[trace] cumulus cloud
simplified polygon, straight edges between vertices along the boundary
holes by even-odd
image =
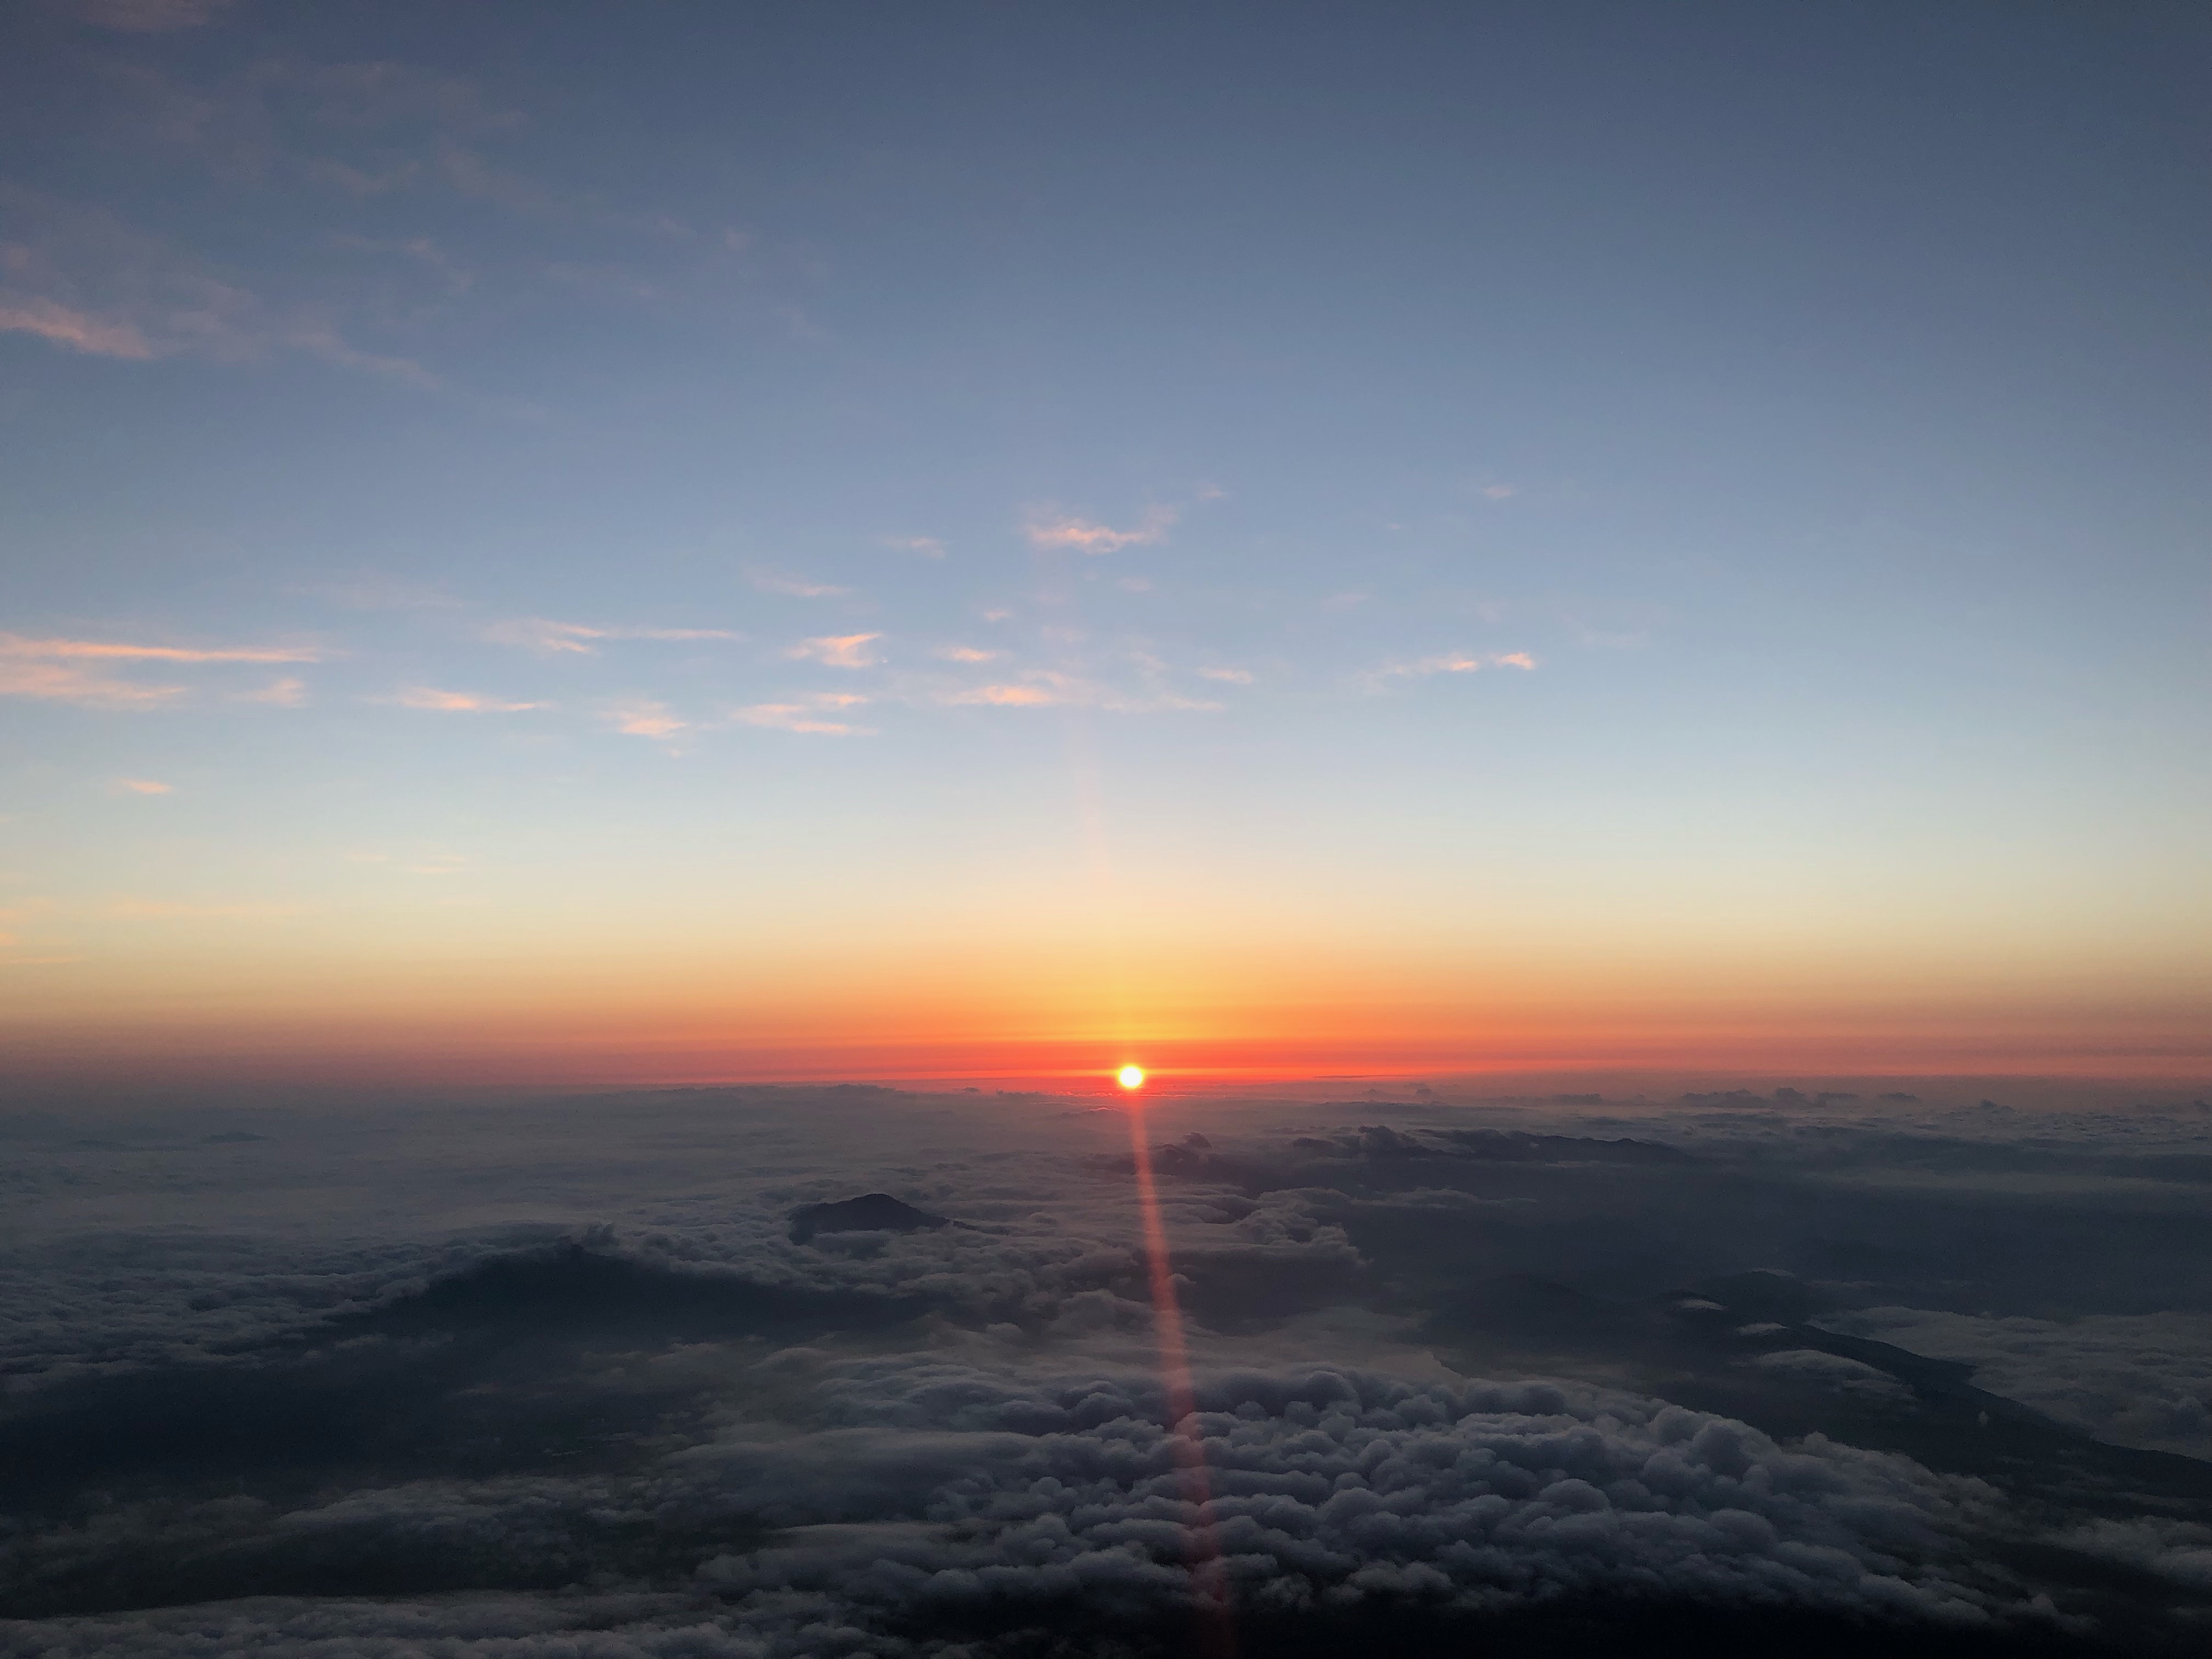
[[[787,659],[813,661],[825,665],[848,668],[863,668],[875,665],[878,659],[868,647],[883,636],[878,633],[861,633],[842,636],[823,636],[807,639],[787,649],[784,654]]]
[[[1121,530],[1069,515],[1041,515],[1026,522],[1023,531],[1033,547],[1042,550],[1069,549],[1088,554],[1107,554],[1128,546],[1158,544],[1180,516],[1175,508],[1157,505],[1147,510],[1135,528]]]

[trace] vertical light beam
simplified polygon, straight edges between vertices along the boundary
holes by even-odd
[[[1194,1507],[1188,1566],[1198,1603],[1198,1652],[1206,1659],[1234,1659],[1235,1649],[1225,1565],[1221,1556],[1211,1506],[1210,1483],[1199,1425],[1188,1358],[1141,1107],[1133,1101],[1129,1107],[1133,1164],[1155,1322],[1157,1345],[1166,1403],[1171,1453],[1177,1466],[1183,1498]]]

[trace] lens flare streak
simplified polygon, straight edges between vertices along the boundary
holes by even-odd
[[[1227,1577],[1211,1508],[1210,1477],[1205,1457],[1186,1343],[1142,1111],[1132,1109],[1130,1118],[1133,1164],[1171,1449],[1180,1474],[1182,1496],[1194,1509],[1188,1565],[1199,1614],[1197,1651],[1206,1659],[1233,1659],[1235,1650]]]

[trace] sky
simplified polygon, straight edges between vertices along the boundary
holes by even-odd
[[[1052,1075],[1137,1061],[1192,1076],[1620,1065],[2194,1079],[2212,1073],[2212,883],[2207,883],[2203,19],[2185,7],[591,5],[25,0],[0,20],[0,1025],[19,1073],[639,1080]]]

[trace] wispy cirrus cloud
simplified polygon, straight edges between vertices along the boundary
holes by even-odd
[[[1099,556],[1128,546],[1158,543],[1179,518],[1178,511],[1172,507],[1157,506],[1148,508],[1137,526],[1125,531],[1066,514],[1039,514],[1024,525],[1024,532],[1032,545],[1039,550],[1067,549]]]
[[[103,709],[146,709],[163,706],[186,694],[182,685],[149,685],[70,664],[0,657],[0,696],[17,696]]]
[[[1014,679],[939,691],[932,700],[944,706],[1018,708],[1063,707],[1092,708],[1113,713],[1218,712],[1222,704],[1189,698],[1153,684],[1133,689],[1101,683],[1077,675],[1047,670],[1032,670]]]
[[[303,663],[321,660],[322,653],[311,647],[202,647],[145,645],[125,641],[0,634],[0,694],[105,709],[146,709],[170,703],[187,694],[185,686],[137,682],[110,672],[107,665],[146,662],[178,665]]]
[[[934,654],[945,660],[967,664],[979,664],[997,659],[1006,653],[999,651],[960,645],[953,645],[939,648]]]
[[[841,711],[866,703],[867,699],[854,694],[816,694],[788,702],[759,703],[730,709],[729,717],[734,723],[801,734],[834,736],[877,735],[874,730],[833,717]]]
[[[787,649],[783,655],[791,659],[813,661],[826,665],[847,668],[864,668],[876,665],[878,659],[868,647],[884,636],[878,633],[863,633],[842,636],[823,636],[807,639]]]
[[[493,642],[512,645],[544,653],[597,654],[594,641],[613,640],[641,640],[670,641],[736,641],[744,636],[732,629],[591,625],[532,617],[494,623],[482,629],[482,637]]]
[[[946,694],[941,700],[951,706],[979,705],[1009,707],[1045,706],[1064,700],[1056,689],[1045,684],[1001,683],[966,689]]]
[[[106,210],[70,204],[14,185],[0,185],[0,204],[17,228],[0,246],[0,331],[29,334],[69,351],[139,362],[184,354],[232,362],[258,361],[287,351],[426,389],[440,389],[441,379],[410,358],[366,349],[345,334],[329,307],[307,301],[272,302],[197,256],[131,226]]]
[[[785,596],[806,599],[844,597],[850,593],[850,588],[841,586],[809,582],[800,579],[771,572],[753,572],[749,574],[749,580],[757,591]]]
[[[146,796],[160,796],[173,793],[173,786],[166,782],[140,778],[116,778],[111,787],[118,793]]]
[[[1539,665],[1529,653],[1518,651],[1510,653],[1475,653],[1462,652],[1447,652],[1388,663],[1362,677],[1369,690],[1381,690],[1393,682],[1431,677],[1438,674],[1462,674],[1476,672],[1486,667],[1510,667],[1532,672]]]
[[[1241,685],[1251,685],[1255,677],[1251,671],[1240,668],[1224,666],[1200,667],[1197,672],[1200,677],[1223,683]]]
[[[474,693],[462,692],[418,685],[405,687],[381,701],[411,709],[434,712],[476,713],[512,713],[545,708],[551,705],[538,702],[509,701]]]
[[[256,690],[238,694],[237,701],[283,707],[301,707],[306,702],[306,683],[297,677],[283,677]]]
[[[137,326],[127,320],[98,318],[40,295],[19,295],[11,301],[0,301],[0,331],[27,333],[86,355],[141,361],[151,359],[155,354]]]
[[[191,647],[143,645],[127,642],[64,638],[33,639],[13,635],[0,635],[0,656],[59,659],[135,659],[185,663],[301,663],[320,661],[322,653],[313,647]]]
[[[636,698],[616,703],[606,709],[606,716],[620,733],[665,740],[687,728],[687,722],[674,714],[666,704],[652,699]]]
[[[923,536],[903,538],[884,538],[881,544],[886,547],[913,552],[927,558],[940,559],[945,556],[946,549],[942,540],[937,538]]]

